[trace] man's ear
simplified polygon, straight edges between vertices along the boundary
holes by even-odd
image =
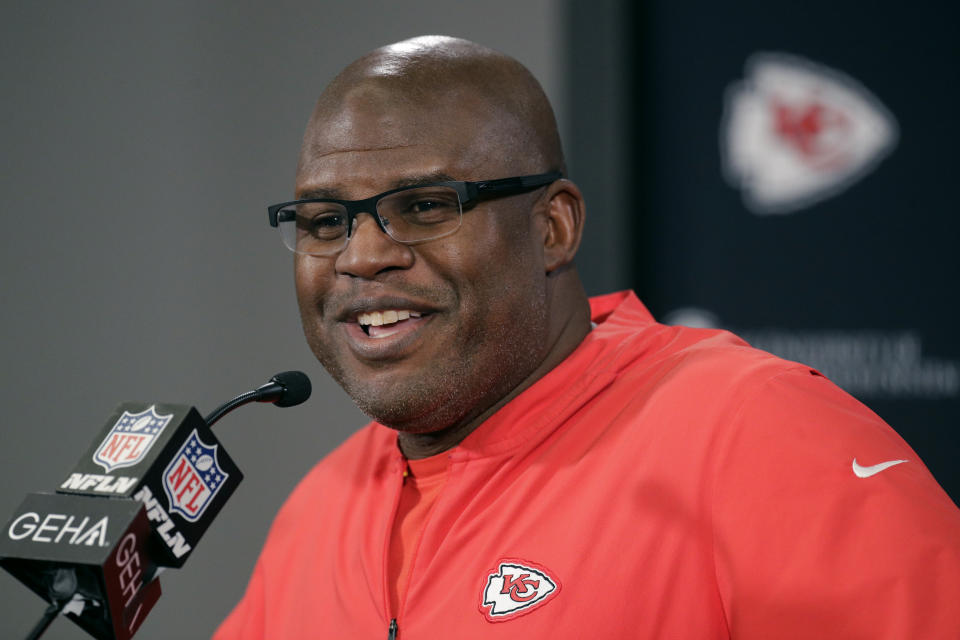
[[[576,184],[565,178],[549,184],[544,197],[545,204],[542,213],[545,217],[545,226],[543,243],[545,270],[549,273],[572,262],[580,244],[583,231],[585,215],[585,205],[583,197]]]

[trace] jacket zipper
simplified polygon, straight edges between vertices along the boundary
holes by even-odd
[[[385,583],[388,581],[387,560],[389,553],[390,537],[399,506],[400,498],[403,488],[404,483],[408,474],[406,464],[404,464],[404,469],[399,490],[395,493],[394,506],[392,512],[392,517],[388,528],[387,539],[385,545],[384,568],[384,573]],[[398,617],[392,617],[388,629],[388,640],[396,640],[399,630],[397,621],[400,611],[392,612],[388,614]],[[426,519],[423,529],[420,533],[421,538],[425,534],[430,522],[433,511],[442,496],[438,495],[432,508]],[[398,604],[398,608],[402,610],[406,599],[406,593]],[[441,494],[445,492],[449,477],[448,475],[441,490]],[[411,574],[416,561],[416,553],[410,568]],[[407,592],[411,588],[408,581]],[[386,588],[389,589],[390,585],[386,583]],[[417,546],[419,549],[419,540]]]
[[[407,474],[405,461],[403,461],[399,481],[394,491],[393,504],[387,525],[383,549],[382,568],[385,608],[390,622],[388,628],[388,640],[396,640],[398,632],[397,617],[399,612],[391,610],[389,592],[390,588],[388,563],[390,548],[391,536],[398,509],[404,482]]]

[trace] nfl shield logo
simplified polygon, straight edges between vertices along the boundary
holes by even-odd
[[[115,469],[135,465],[143,459],[162,431],[172,419],[173,414],[159,415],[153,405],[141,413],[132,413],[125,411],[111,429],[91,459],[108,473]]]
[[[179,514],[190,522],[195,522],[200,518],[219,490],[229,476],[218,464],[216,455],[217,445],[207,445],[201,441],[195,429],[191,434],[166,468],[163,475],[163,487],[169,502],[170,510]]]

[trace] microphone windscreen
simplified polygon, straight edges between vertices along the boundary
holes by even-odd
[[[279,398],[273,403],[280,407],[287,407],[299,405],[307,400],[311,396],[312,386],[310,380],[307,375],[299,371],[287,371],[274,375],[271,380],[283,387],[283,392]]]

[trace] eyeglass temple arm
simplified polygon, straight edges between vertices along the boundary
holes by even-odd
[[[468,183],[468,191],[471,201],[481,198],[485,195],[505,195],[511,192],[520,192],[549,184],[564,177],[562,172],[557,171],[548,173]]]

